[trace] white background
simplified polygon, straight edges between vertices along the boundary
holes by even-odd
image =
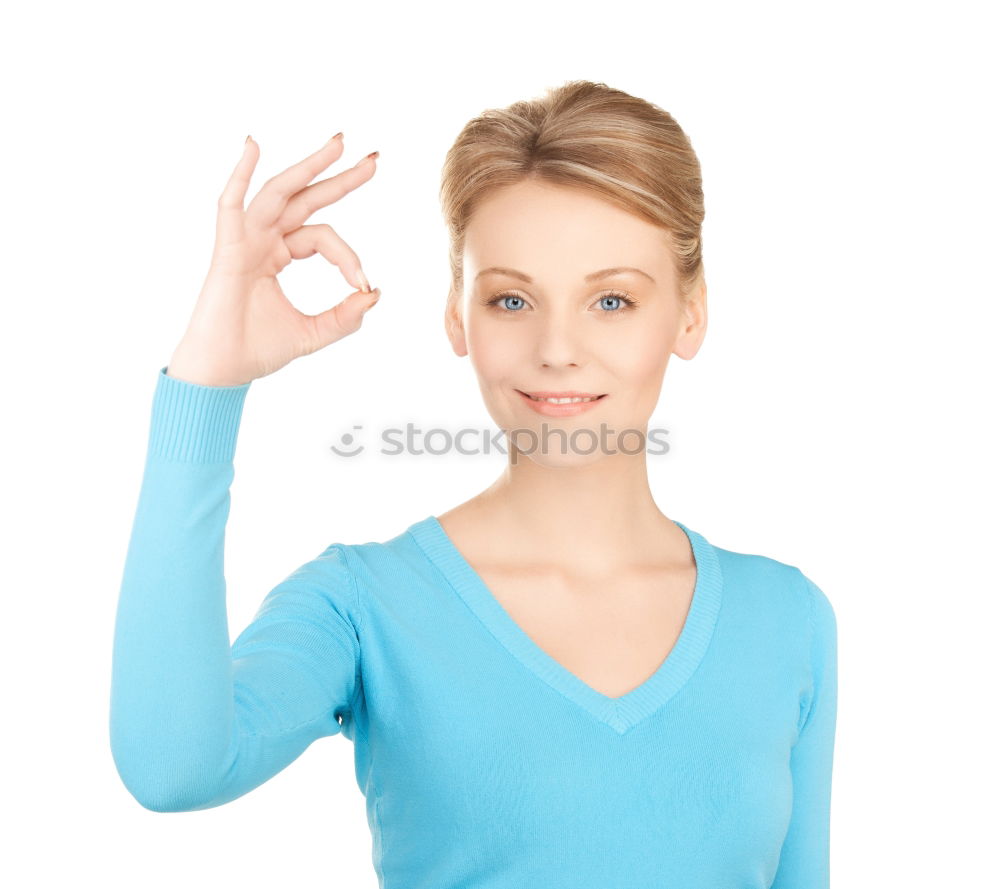
[[[251,132],[263,152],[249,193],[343,129],[347,151],[332,173],[379,149],[375,179],[310,220],[330,223],[353,246],[382,297],[358,333],[251,385],[240,432],[225,560],[231,637],[247,624],[268,589],[331,542],[383,540],[476,494],[501,472],[503,457],[333,457],[328,446],[355,424],[491,425],[468,361],[451,353],[441,318],[449,279],[437,192],[444,153],[468,118],[579,77],[604,82],[660,104],[687,130],[704,167],[710,332],[693,362],[672,359],[653,425],[670,428],[670,455],[649,460],[659,508],[724,548],[770,556],[802,568],[828,595],[839,618],[840,694],[832,816],[834,887],[984,885],[995,878],[997,647],[996,395],[998,142],[996,41],[983,4],[868,3],[562,4],[57,3],[8,11],[3,32],[3,315],[5,593],[3,646],[6,845],[2,866],[7,885],[208,886],[376,886],[364,807],[346,738],[324,738],[264,786],[217,810],[159,815],[141,808],[118,779],[109,748],[108,719],[114,611],[143,465],[155,379],[183,332],[210,258],[217,197]],[[302,311],[320,312],[352,291],[337,270],[317,256],[282,273],[284,289]]]

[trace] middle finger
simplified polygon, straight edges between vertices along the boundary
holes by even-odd
[[[339,200],[345,195],[371,179],[376,169],[375,160],[380,152],[375,151],[360,160],[355,166],[336,175],[302,189],[288,200],[277,222],[279,229],[286,232],[299,228],[314,212]]]
[[[280,217],[289,198],[298,192],[320,173],[341,157],[343,150],[343,142],[342,133],[332,138],[320,149],[308,157],[268,180],[246,208],[246,218],[255,222],[261,227],[266,227]]]

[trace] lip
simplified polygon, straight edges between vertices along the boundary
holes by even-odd
[[[526,393],[516,389],[523,402],[536,412],[543,415],[556,417],[573,416],[594,408],[603,402],[607,394],[591,393],[574,391],[564,392],[550,392],[546,391]],[[558,404],[532,400],[528,394],[542,398],[558,398],[589,397],[597,399],[589,402]]]
[[[586,397],[597,397],[603,393],[599,393],[576,391],[532,391],[521,393],[540,398]],[[523,390],[516,390],[520,392]]]

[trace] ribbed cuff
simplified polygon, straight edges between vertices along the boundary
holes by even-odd
[[[207,386],[184,381],[167,375],[167,365],[159,370],[153,401],[148,451],[148,455],[176,461],[205,463],[231,462],[234,456],[239,427],[246,395],[251,383],[235,386]]]

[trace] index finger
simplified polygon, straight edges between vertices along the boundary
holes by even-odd
[[[343,152],[342,132],[333,137],[319,150],[267,181],[246,209],[247,217],[253,217],[260,225],[269,225],[279,218],[283,211],[289,197],[305,187],[321,172],[340,157]]]

